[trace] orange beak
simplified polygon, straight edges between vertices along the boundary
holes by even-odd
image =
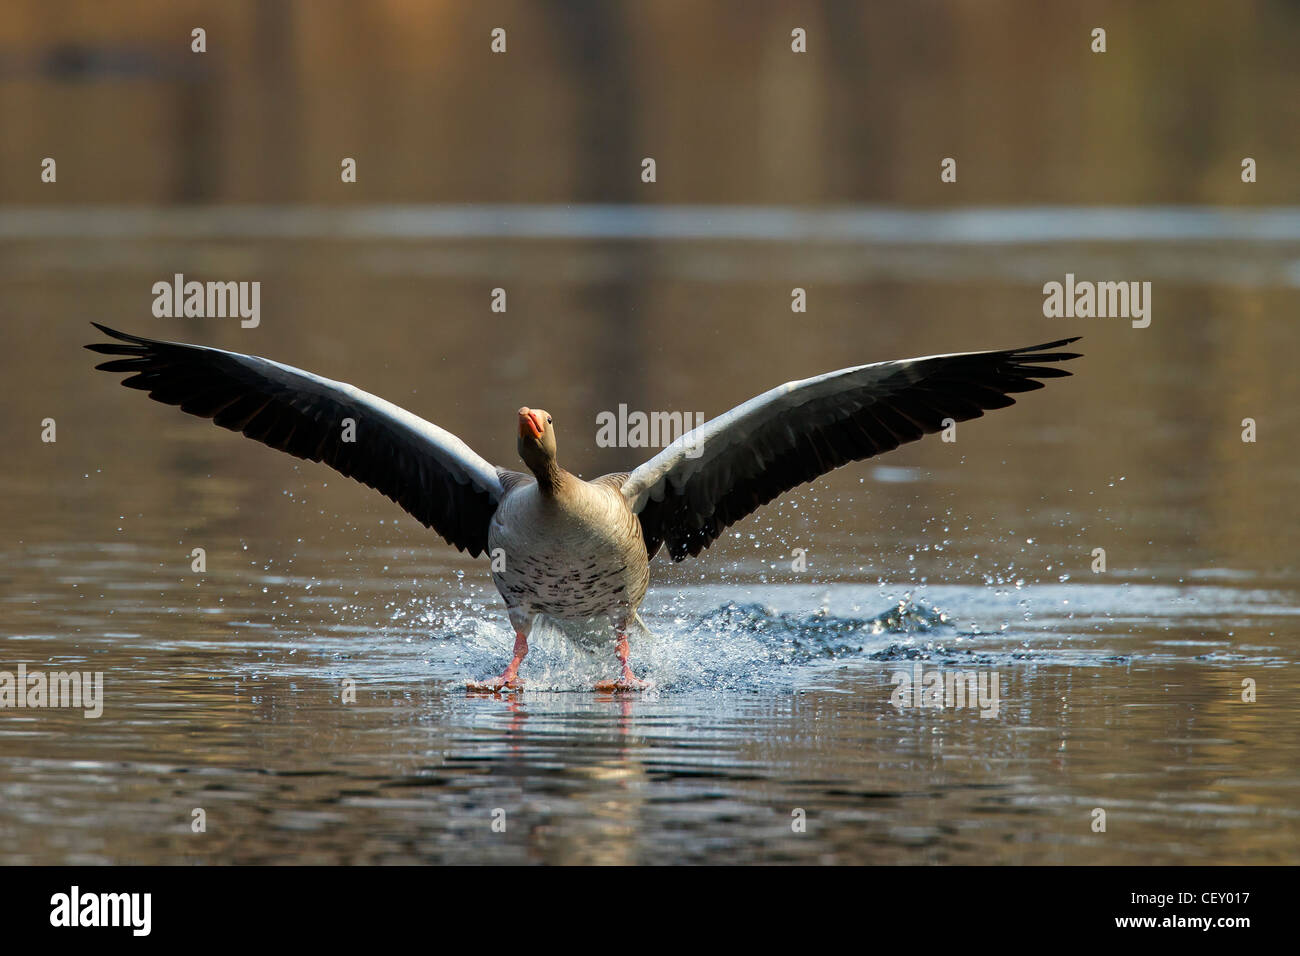
[[[540,414],[524,406],[519,411],[519,434],[521,438],[540,439],[544,432],[544,426]]]

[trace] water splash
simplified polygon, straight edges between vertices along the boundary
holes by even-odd
[[[955,632],[945,612],[905,599],[873,618],[839,617],[824,610],[781,613],[761,604],[729,602],[700,616],[649,615],[649,634],[632,632],[633,663],[637,672],[652,677],[660,691],[696,689],[753,690],[794,686],[822,665],[849,660],[889,659],[898,647],[913,647],[917,638]],[[529,691],[590,691],[596,681],[618,675],[612,634],[607,625],[562,624],[542,618],[534,629],[523,673]],[[432,664],[449,678],[448,666],[460,669],[460,679],[488,675],[503,666],[511,642],[499,625],[472,612],[439,622]]]

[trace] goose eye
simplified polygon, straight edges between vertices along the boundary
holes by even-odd
[[[551,424],[553,421],[552,417],[548,415],[547,420],[547,424]]]

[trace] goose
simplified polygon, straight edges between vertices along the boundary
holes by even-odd
[[[468,683],[468,690],[494,693],[522,688],[521,668],[538,617],[609,624],[622,675],[595,685],[599,691],[633,691],[653,686],[632,671],[628,633],[648,588],[650,560],[663,549],[674,562],[699,555],[727,528],[782,494],[851,461],[866,460],[949,426],[1016,403],[1011,395],[1042,388],[1046,379],[1072,374],[1057,364],[1081,356],[1065,350],[1078,336],[1023,348],[946,354],[855,366],[780,385],[748,400],[676,439],[634,470],[583,480],[559,466],[554,417],[543,409],[523,406],[517,410],[517,450],[527,473],[491,465],[454,434],[356,387],[267,359],[204,346],[155,340],[91,323],[112,340],[85,346],[95,352],[118,357],[95,366],[104,372],[131,373],[120,384],[293,456],[322,463],[382,493],[462,552],[493,557],[491,575],[515,634],[512,659],[498,677]]]

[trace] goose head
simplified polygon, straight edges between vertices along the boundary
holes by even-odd
[[[533,409],[526,406],[518,410],[518,455],[539,479],[542,475],[552,473],[556,465],[557,446],[552,416],[543,409]]]

